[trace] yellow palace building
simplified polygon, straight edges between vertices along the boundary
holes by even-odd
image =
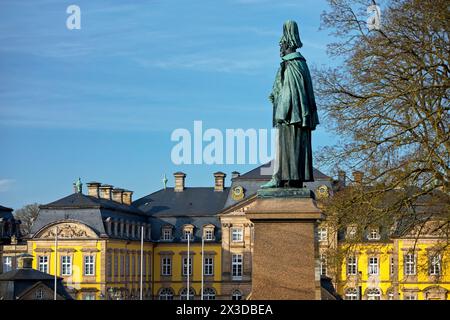
[[[184,184],[185,174],[175,173],[176,184],[174,188],[165,188],[133,202],[131,191],[95,182],[87,183],[88,191],[87,195],[83,194],[80,181],[74,187],[74,193],[57,201],[41,206],[39,214],[33,224],[32,231],[28,238],[28,252],[34,256],[32,267],[44,272],[62,277],[68,292],[76,299],[92,300],[107,299],[139,299],[141,294],[141,251],[142,255],[142,294],[144,299],[199,299],[202,295],[201,289],[203,280],[203,299],[216,299],[220,295],[221,269],[221,245],[220,222],[215,213],[224,206],[227,194],[224,184],[225,173],[215,173],[215,186],[207,188],[186,188]],[[141,237],[144,245],[141,250]]]

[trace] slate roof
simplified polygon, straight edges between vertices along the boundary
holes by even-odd
[[[19,297],[37,283],[41,282],[52,290],[54,287],[54,276],[31,268],[25,268],[21,269],[17,269],[1,274],[0,275],[0,297],[6,300],[13,300]],[[62,283],[62,278],[58,277],[57,290],[57,294],[67,299],[72,299],[65,289]]]
[[[13,209],[6,207],[0,205],[0,218],[9,219],[13,219],[13,215],[12,213]]]
[[[228,196],[229,188],[224,188],[224,191],[220,192],[214,191],[214,187],[189,187],[180,192],[175,192],[173,188],[162,189],[135,201],[133,205],[149,216],[149,220],[152,228],[152,238],[157,242],[161,237],[162,226],[169,225],[173,227],[174,235],[173,243],[181,241],[182,233],[182,226],[186,224],[190,224],[194,225],[194,241],[200,240],[202,235],[202,229],[204,225],[211,224],[215,226],[215,240],[220,241],[221,237],[220,226],[220,221],[216,215],[223,207]]]
[[[142,214],[142,212],[138,210],[134,207],[129,205],[117,203],[116,201],[98,198],[80,193],[74,193],[70,195],[45,205],[40,205],[40,209],[70,208],[99,208],[131,213],[136,214]]]
[[[48,204],[40,206],[39,214],[32,226],[30,237],[49,224],[64,220],[68,220],[79,221],[85,224],[91,228],[100,236],[107,236],[103,220],[109,217],[117,219],[129,220],[139,222],[147,222],[147,216],[137,208],[131,205],[121,204],[115,201],[88,196],[81,193],[73,193],[73,194]]]
[[[169,216],[210,216],[215,214],[222,209],[229,192],[229,188],[224,188],[224,191],[220,192],[214,191],[214,187],[193,187],[191,188],[186,188],[181,192],[175,192],[173,188],[162,189],[135,201],[133,205],[143,212],[154,217]]]

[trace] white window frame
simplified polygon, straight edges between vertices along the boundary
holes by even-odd
[[[45,273],[49,273],[49,257],[46,255],[42,255],[38,257],[38,270]]]
[[[232,242],[243,242],[244,238],[244,231],[242,227],[232,227],[231,230],[231,238]]]
[[[381,290],[377,288],[369,288],[367,292],[367,300],[381,300]]]
[[[187,288],[183,288],[180,292],[180,300],[187,300],[187,295],[189,294],[189,300],[194,300],[195,294],[195,292],[193,288],[189,288],[189,292],[188,292]]]
[[[170,288],[162,288],[159,293],[158,295],[158,299],[161,300],[173,300],[174,296],[174,291]]]
[[[416,275],[417,270],[416,269],[416,254],[412,253],[406,253],[404,256],[403,262],[404,266],[404,274],[408,276],[409,275]]]
[[[235,280],[240,280],[242,279],[243,271],[243,254],[232,254],[232,279]]]
[[[84,275],[87,276],[95,276],[95,255],[86,255],[83,257],[84,271]]]
[[[234,290],[232,293],[231,300],[241,300],[243,299],[243,295],[241,291],[239,290]]]
[[[347,259],[347,275],[353,276],[358,274],[358,258],[355,256],[348,256]]]
[[[215,239],[214,234],[214,228],[210,227],[208,227],[204,229],[204,240],[207,241],[213,241]]]
[[[326,227],[319,227],[318,230],[318,241],[321,242],[326,242],[328,239],[328,231]]]
[[[367,236],[367,239],[370,240],[380,240],[381,236],[380,233],[380,229],[378,228],[370,228],[369,232]]]
[[[171,227],[163,227],[162,231],[162,235],[161,240],[164,241],[169,241],[173,240],[173,231]]]
[[[187,228],[183,228],[182,242],[183,241],[187,241],[188,239],[188,234],[190,234],[190,241],[193,241],[194,237],[194,235],[193,228],[191,227],[185,227]]]
[[[71,276],[72,274],[72,256],[68,255],[65,255],[61,256],[61,275],[64,276]]]
[[[214,274],[214,257],[206,256],[208,257],[204,257],[204,275],[207,276],[213,276]]]
[[[326,254],[322,254],[324,253],[320,254],[320,275],[327,276],[328,272],[327,263],[327,258]]]
[[[404,293],[403,298],[403,300],[417,300],[417,295],[414,293]]]
[[[345,292],[345,300],[359,300],[359,298],[358,289],[354,288],[348,288]]]
[[[433,276],[437,276],[441,274],[441,257],[439,254],[435,254],[430,257],[430,270],[429,274]]]
[[[9,256],[4,256],[3,259],[3,273],[8,272],[13,270],[13,257]]]
[[[189,270],[189,274],[191,277],[193,269],[192,266],[193,260],[191,255],[188,259],[188,257],[183,257],[182,260],[182,274],[183,276],[187,276]]]
[[[212,288],[205,288],[203,291],[203,299],[206,300],[215,300],[216,298],[216,291]]]
[[[379,275],[379,258],[377,257],[371,256],[373,257],[369,257],[368,273],[369,277],[371,275]]]
[[[161,258],[161,275],[164,276],[171,276],[172,274],[172,257],[166,256],[165,256]]]

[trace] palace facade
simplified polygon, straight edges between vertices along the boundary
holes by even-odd
[[[40,212],[27,239],[27,250],[34,257],[33,268],[62,278],[68,292],[76,299],[140,299],[141,262],[142,260],[142,293],[144,299],[230,299],[251,299],[252,256],[254,243],[253,225],[244,214],[254,203],[256,192],[262,184],[271,179],[270,163],[241,175],[237,172],[231,173],[231,186],[226,188],[225,173],[215,172],[210,187],[186,187],[186,174],[179,172],[174,174],[174,187],[167,187],[133,201],[131,191],[96,182],[87,183],[87,194],[79,187],[71,195],[40,207]],[[333,230],[326,219],[318,228],[316,238],[321,258],[316,262],[316,272],[323,278],[322,298],[336,299],[333,286],[341,298],[350,300],[369,299],[448,299],[450,284],[447,247],[437,249],[445,239],[442,234],[432,234],[416,239],[413,228],[404,228],[392,232],[379,226],[367,231],[363,240],[349,243],[352,230]],[[322,205],[321,199],[332,198],[340,189],[360,183],[363,174],[356,172],[352,183],[348,184],[342,171],[336,181],[315,169],[315,182],[305,184],[315,193],[318,206]],[[141,238],[143,242],[143,254],[141,260]],[[425,206],[424,213],[431,209]]]

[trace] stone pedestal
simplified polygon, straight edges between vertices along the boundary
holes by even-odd
[[[320,280],[318,261],[318,246],[315,239],[317,224],[324,217],[321,210],[317,208],[314,198],[314,194],[309,190],[296,188],[288,189],[259,189],[254,205],[246,213],[247,218],[254,223],[254,248],[252,262],[252,300],[316,300],[321,299]]]

